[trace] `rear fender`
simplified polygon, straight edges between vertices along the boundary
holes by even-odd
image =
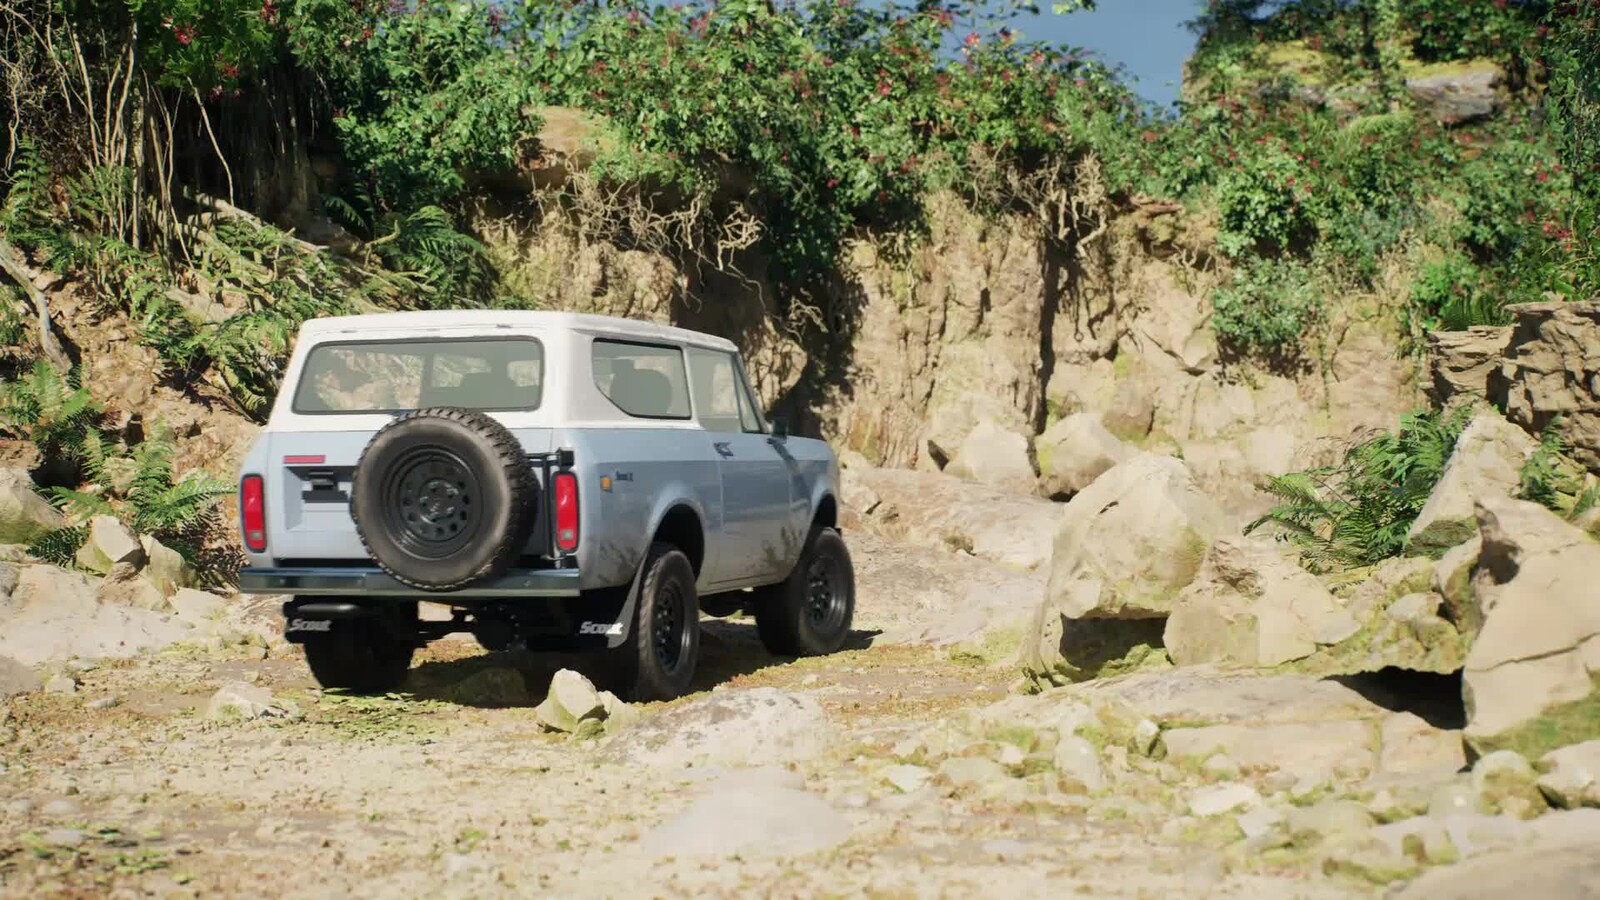
[[[701,526],[702,556],[699,568],[701,572],[706,571],[706,562],[714,551],[710,536],[705,533],[706,512],[695,500],[687,485],[674,482],[662,490],[649,519],[650,525],[637,549],[633,575],[628,587],[626,597],[607,631],[607,649],[614,649],[625,645],[630,639],[646,563],[649,559],[649,551],[668,515],[676,508],[686,508],[694,514]]]

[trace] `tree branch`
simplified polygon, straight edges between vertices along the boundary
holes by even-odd
[[[47,298],[33,283],[33,277],[21,253],[6,238],[0,237],[0,267],[21,287],[33,305],[38,318],[39,343],[46,360],[60,373],[65,374],[71,367],[71,362],[64,349],[55,335],[52,327]]]

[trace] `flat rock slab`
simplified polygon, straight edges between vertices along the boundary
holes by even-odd
[[[731,774],[715,781],[687,810],[642,836],[637,849],[650,859],[677,858],[713,858],[798,855],[831,848],[844,842],[851,834],[852,824],[820,797],[797,788],[780,774],[770,777]]]
[[[667,768],[714,765],[775,764],[815,758],[834,742],[837,733],[821,706],[813,698],[768,687],[742,691],[722,691],[649,717],[619,733],[603,750],[604,758],[612,762]]]
[[[1574,813],[1557,813],[1535,820],[1534,838],[1528,843],[1504,850],[1483,853],[1458,864],[1429,871],[1392,896],[1397,900],[1497,900],[1509,897],[1537,898],[1541,900],[1586,900],[1600,896],[1600,856],[1593,852],[1600,835],[1590,824],[1560,818]]]
[[[1219,752],[1225,753],[1244,770],[1287,772],[1299,778],[1325,779],[1333,777],[1362,778],[1372,773],[1376,767],[1375,742],[1372,726],[1364,720],[1294,723],[1237,724],[1171,729],[1162,734],[1170,757],[1205,758]]]
[[[1090,698],[1123,702],[1162,724],[1180,722],[1211,725],[1236,723],[1275,724],[1375,719],[1388,713],[1354,690],[1336,682],[1296,675],[1263,675],[1246,672],[1228,672],[1203,665],[1149,673],[1137,673],[1077,687],[1073,689]]]

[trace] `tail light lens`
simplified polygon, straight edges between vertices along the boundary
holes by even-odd
[[[555,475],[553,481],[553,490],[555,510],[555,542],[558,550],[569,552],[577,549],[579,538],[579,518],[578,489],[576,476],[570,472],[562,472]]]
[[[253,552],[264,552],[267,547],[267,536],[264,503],[264,489],[262,476],[257,475],[247,475],[242,480],[240,489],[241,509],[241,520],[244,542],[247,549]]]

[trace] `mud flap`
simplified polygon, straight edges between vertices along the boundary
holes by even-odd
[[[646,565],[649,561],[650,555],[647,551],[642,556],[622,606],[608,631],[607,650],[614,650],[626,644],[631,637],[639,595],[641,588]]]

